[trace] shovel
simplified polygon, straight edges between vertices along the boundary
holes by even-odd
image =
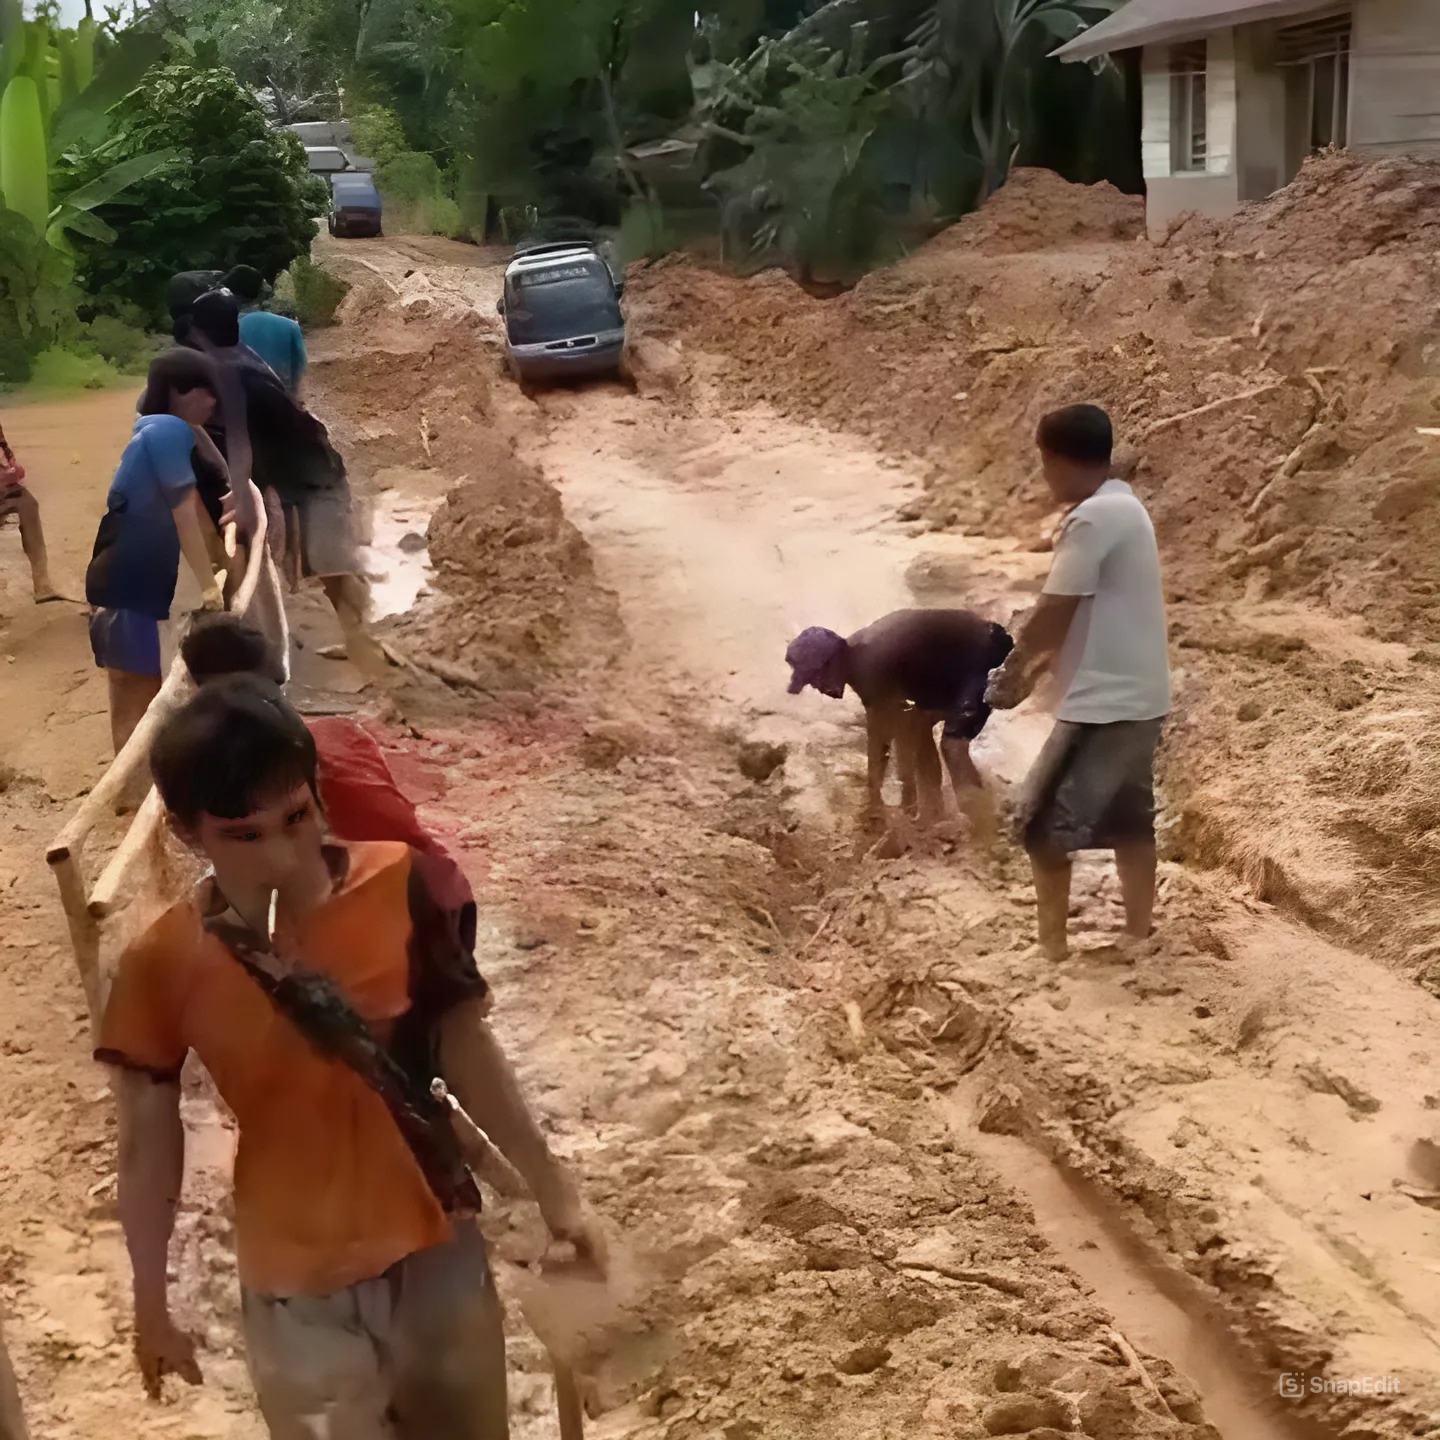
[[[437,1078],[431,1084],[432,1095],[448,1106],[468,1162],[476,1178],[505,1198],[529,1199],[530,1192],[522,1177],[468,1114],[441,1079]],[[572,1368],[546,1340],[544,1321],[537,1325],[522,1293],[520,1309],[546,1349],[553,1370],[559,1426],[560,1440],[583,1440],[585,1411],[580,1388]]]

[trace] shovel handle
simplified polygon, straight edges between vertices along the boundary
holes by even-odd
[[[572,1369],[552,1354],[560,1440],[583,1440],[584,1432],[585,1411],[579,1388]]]

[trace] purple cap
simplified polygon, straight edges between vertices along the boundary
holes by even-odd
[[[813,626],[801,633],[790,645],[785,657],[793,672],[789,688],[789,694],[799,694],[808,686],[813,686],[822,692],[835,698],[843,695],[844,683],[836,684],[836,677],[831,673],[835,664],[847,649],[847,642],[843,637],[828,629]]]

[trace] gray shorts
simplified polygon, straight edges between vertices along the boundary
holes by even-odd
[[[1059,720],[1024,785],[1017,823],[1027,846],[1044,846],[1070,854],[1090,850],[1108,850],[1125,843],[1153,839],[1155,819],[1154,773],[1155,759],[1164,724],[1163,719],[1088,725]]]
[[[351,496],[348,485],[342,484],[334,487],[308,492],[293,507],[298,519],[303,574],[307,577],[328,577],[357,574],[359,569]]]
[[[243,1291],[243,1321],[248,1363],[262,1414],[274,1440],[506,1440],[509,1430],[502,1312],[489,1267],[485,1245],[473,1221],[457,1221],[454,1241],[408,1257],[384,1275],[325,1297],[278,1298]]]

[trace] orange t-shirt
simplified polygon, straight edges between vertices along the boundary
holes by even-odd
[[[191,1049],[200,1057],[239,1124],[235,1182],[237,1253],[242,1285],[267,1296],[324,1295],[382,1274],[402,1258],[452,1238],[444,1212],[383,1100],[346,1065],[321,1056],[270,1000],[222,942],[202,928],[207,884],[195,896],[166,912],[121,958],[102,1023],[97,1059],[165,1078],[177,1075]],[[434,1050],[429,1028],[449,1007],[487,994],[460,922],[433,899],[425,858],[401,844],[375,843],[334,847],[343,876],[334,895],[304,923],[293,945],[296,962],[335,980],[352,1006],[396,1050],[402,1031]]]

